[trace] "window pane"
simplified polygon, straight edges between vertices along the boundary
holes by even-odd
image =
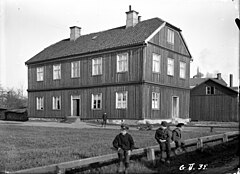
[[[118,54],[117,57],[117,72],[121,72],[128,71],[128,53],[123,53],[125,54]]]
[[[168,58],[168,72],[167,70],[168,75],[172,75],[173,77],[174,73],[174,59]]]

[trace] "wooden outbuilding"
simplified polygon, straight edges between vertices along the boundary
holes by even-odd
[[[10,110],[6,110],[5,113],[5,119],[3,120],[12,121],[27,121],[28,119],[27,109],[12,109]]]
[[[227,87],[225,82],[224,84],[222,80],[211,78],[203,80],[201,79],[197,81],[201,81],[201,82],[191,89],[190,96],[190,116],[191,120],[205,121],[209,121],[230,122],[239,121],[238,110],[239,110],[238,97],[238,92],[229,87]],[[194,79],[195,82],[198,79]]]

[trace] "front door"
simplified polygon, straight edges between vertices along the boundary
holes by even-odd
[[[173,98],[172,96],[172,118],[179,118],[179,97],[174,96]]]
[[[80,95],[75,95],[73,96],[72,94],[71,99],[71,116],[80,116],[80,112],[81,114],[80,109],[80,105],[81,107],[80,100]]]

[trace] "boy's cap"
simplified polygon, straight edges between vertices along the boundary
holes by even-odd
[[[128,130],[129,128],[126,124],[122,124],[121,127],[122,130]]]
[[[163,127],[167,127],[168,125],[169,124],[165,121],[162,121],[161,124]]]
[[[178,123],[176,127],[181,127],[185,125],[184,123]]]

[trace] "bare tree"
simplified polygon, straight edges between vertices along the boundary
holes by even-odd
[[[12,88],[4,89],[0,84],[0,107],[3,107],[8,109],[21,108],[27,107],[27,97],[23,96],[23,90],[21,89],[16,89]]]

